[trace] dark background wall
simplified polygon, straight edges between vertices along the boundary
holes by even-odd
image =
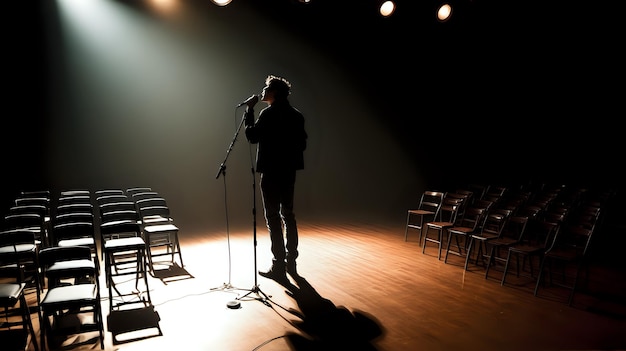
[[[377,16],[372,1],[342,1],[337,15],[325,12],[338,2],[319,0],[305,6],[289,0],[237,0],[223,9],[201,0],[185,0],[174,14],[163,15],[142,1],[92,1],[93,7],[83,15],[70,14],[60,1],[35,1],[11,3],[4,22],[5,112],[2,136],[4,178],[0,191],[5,209],[19,190],[45,188],[52,189],[151,186],[166,195],[175,214],[189,230],[223,230],[227,205],[233,224],[247,226],[253,201],[252,148],[239,136],[227,160],[226,177],[215,177],[235,134],[241,112],[234,105],[260,89],[267,74],[285,75],[293,84],[292,103],[304,112],[310,137],[306,158],[307,167],[298,180],[297,210],[302,217],[349,220],[380,215],[399,221],[425,188],[449,190],[472,182],[510,184],[540,181],[595,187],[622,188],[622,136],[624,57],[621,51],[623,23],[605,2],[463,2],[454,21],[442,25],[430,19],[430,2],[399,1],[396,15],[388,20]]]

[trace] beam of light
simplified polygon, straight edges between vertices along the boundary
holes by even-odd
[[[161,13],[168,13],[172,11],[176,10],[179,5],[179,0],[146,0],[151,7],[155,10]]]

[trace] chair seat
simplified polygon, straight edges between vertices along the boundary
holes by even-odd
[[[454,226],[454,223],[450,222],[445,222],[445,221],[443,222],[431,222],[427,223],[427,225],[429,228],[436,229],[440,229]]]
[[[25,283],[2,283],[0,286],[0,305],[5,306],[12,306],[16,303],[20,296],[25,286]]]
[[[95,264],[93,260],[83,259],[78,260],[74,260],[62,261],[56,262],[48,267],[47,270],[49,274],[54,274],[54,272],[62,270],[67,272],[69,270],[83,270],[87,268],[92,270],[95,268]]]
[[[35,243],[32,244],[28,243],[23,243],[25,244],[20,244],[0,247],[0,254],[16,254],[27,253],[31,254],[34,253],[37,247]]]
[[[167,231],[178,231],[178,227],[172,224],[159,224],[157,225],[149,225],[144,227],[144,231],[151,233]]]
[[[76,285],[57,287],[48,291],[48,292],[41,303],[41,307],[45,310],[47,306],[56,308],[55,305],[60,304],[64,306],[73,305],[78,306],[84,303],[91,304],[93,300],[98,299],[96,284],[80,284]]]
[[[71,246],[86,246],[91,247],[95,245],[95,241],[94,238],[91,238],[88,237],[84,238],[80,238],[70,239],[60,240],[57,244],[57,245],[62,247]]]
[[[531,253],[540,252],[544,250],[544,248],[539,246],[533,245],[532,245],[521,244],[509,247],[510,252],[525,253]]]
[[[417,209],[415,210],[408,210],[408,212],[412,214],[425,215],[434,215],[435,213],[434,211],[430,211],[426,210]]]
[[[468,227],[453,227],[448,230],[449,232],[461,234],[468,234],[473,232],[474,230],[474,228]]]
[[[104,246],[105,250],[110,251],[132,249],[145,249],[145,244],[144,240],[140,237],[129,237],[127,238],[122,238],[110,240],[106,241]]]

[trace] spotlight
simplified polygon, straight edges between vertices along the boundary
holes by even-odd
[[[446,3],[442,5],[437,9],[437,19],[441,22],[445,22],[451,17],[452,13],[452,7],[450,4]]]
[[[229,4],[233,0],[211,0],[213,3],[219,6],[225,6]]]
[[[384,1],[381,5],[379,9],[380,14],[384,17],[388,17],[394,13],[395,9],[395,3],[393,1],[387,0],[389,1]]]

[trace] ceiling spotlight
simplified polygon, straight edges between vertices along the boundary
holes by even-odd
[[[451,17],[452,13],[452,6],[446,3],[439,7],[437,11],[437,19],[441,22],[445,22]]]
[[[225,6],[229,4],[233,0],[211,0],[213,3],[219,6]]]
[[[384,17],[387,17],[391,15],[395,10],[395,3],[389,0],[382,3],[379,9],[380,14]]]

